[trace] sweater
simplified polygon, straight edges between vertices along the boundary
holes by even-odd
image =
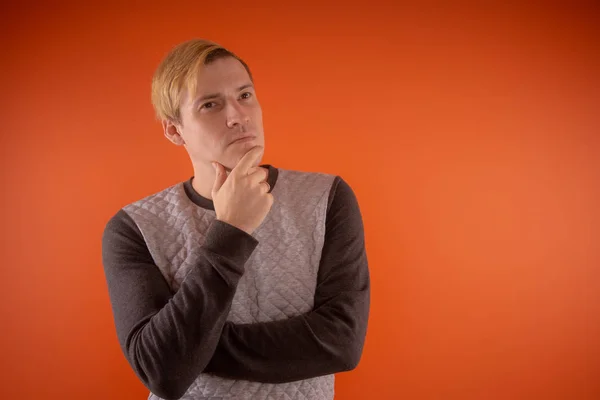
[[[283,170],[268,166],[270,184],[275,201],[263,223],[250,235],[217,219],[212,202],[195,192],[190,179],[124,207],[107,224],[103,239],[103,261],[119,342],[133,370],[150,391],[150,399],[333,399],[334,374],[355,368],[361,356],[368,318],[370,286],[360,211],[352,190],[341,178],[325,174]]]

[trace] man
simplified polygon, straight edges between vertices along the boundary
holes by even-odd
[[[262,115],[249,67],[237,55],[207,40],[190,40],[173,48],[157,69],[152,84],[152,100],[166,137],[174,144],[184,146],[192,162],[194,177],[124,207],[107,224],[103,238],[103,262],[119,342],[131,367],[151,393],[149,399],[333,399],[335,373],[354,369],[361,358],[369,314],[370,286],[361,215],[352,189],[338,176],[279,169],[260,163],[264,150]]]

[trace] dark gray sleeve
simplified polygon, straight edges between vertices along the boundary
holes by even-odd
[[[355,195],[349,185],[338,176],[332,188],[326,223],[326,233],[320,266],[313,311],[290,319],[271,322],[237,325],[226,321],[215,353],[204,372],[230,378],[273,383],[289,382],[350,370],[356,367],[361,357],[368,321],[370,302],[370,281],[361,214]]]
[[[210,227],[204,244],[198,248],[202,254],[199,263],[189,271],[177,292],[173,293],[152,258],[138,228],[128,215],[122,210],[107,223],[102,240],[102,253],[104,269],[119,342],[127,360],[139,378],[150,391],[165,399],[177,399],[181,397],[206,366],[213,354],[225,323],[238,282],[244,271],[244,265],[256,247],[257,241],[250,235],[230,225],[217,220]]]

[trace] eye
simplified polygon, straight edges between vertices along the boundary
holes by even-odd
[[[213,102],[208,102],[204,104],[201,106],[201,110],[203,108],[209,109],[214,107],[215,105],[215,103]]]
[[[247,99],[251,97],[252,95],[252,93],[248,92],[244,92],[240,97],[243,99]]]

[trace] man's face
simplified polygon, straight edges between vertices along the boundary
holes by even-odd
[[[169,126],[167,122],[165,126],[165,135],[175,143],[184,145],[194,165],[203,164],[211,168],[210,163],[215,160],[229,169],[233,169],[242,156],[253,147],[260,145],[264,147],[264,137],[262,117],[262,111],[249,76],[242,64],[233,57],[218,58],[202,68],[199,73],[196,93],[191,96],[186,92],[183,97],[180,111],[181,123]]]

